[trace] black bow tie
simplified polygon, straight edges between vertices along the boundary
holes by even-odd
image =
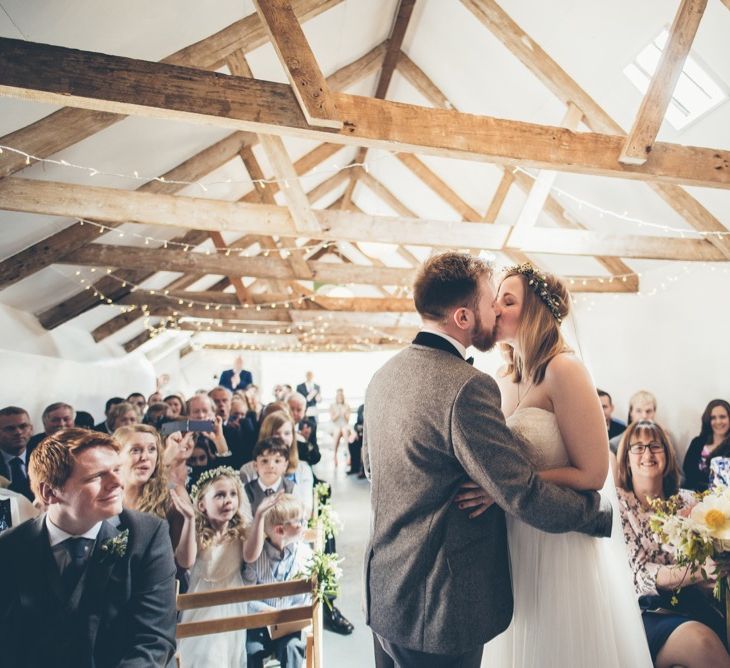
[[[473,365],[474,363],[474,357],[469,357],[465,360],[468,364]]]

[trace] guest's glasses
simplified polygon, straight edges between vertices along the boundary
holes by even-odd
[[[297,526],[302,527],[306,525],[306,520],[302,518],[298,519],[292,520],[290,520],[285,523],[292,526]]]
[[[648,447],[652,454],[663,453],[665,448],[663,444],[658,442],[648,444],[636,443],[629,445],[629,453],[636,455],[643,455]]]

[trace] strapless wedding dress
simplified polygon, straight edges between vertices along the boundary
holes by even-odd
[[[652,663],[636,598],[620,521],[615,489],[610,473],[601,495],[612,500],[614,511],[612,537],[608,539],[595,539],[579,533],[551,534],[540,531],[509,515],[507,521],[514,600],[514,617],[509,629],[485,646],[482,666],[495,668],[650,668]],[[507,425],[531,444],[531,459],[538,470],[568,466],[569,462],[555,415],[541,408],[520,408],[507,419]]]

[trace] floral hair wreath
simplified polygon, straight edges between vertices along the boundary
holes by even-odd
[[[529,263],[525,263],[520,265],[516,265],[507,269],[507,273],[514,273],[519,274],[525,277],[529,286],[544,303],[558,323],[562,323],[561,301],[560,297],[553,293],[548,288],[547,279],[545,275],[536,269]]]
[[[220,466],[214,469],[210,469],[202,473],[195,484],[191,487],[191,498],[197,501],[199,495],[207,483],[224,476],[240,480],[239,473],[229,466]]]

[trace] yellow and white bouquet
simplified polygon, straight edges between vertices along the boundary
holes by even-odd
[[[673,547],[677,565],[688,567],[688,573],[695,574],[699,572],[705,580],[710,580],[710,575],[715,578],[714,595],[720,601],[724,602],[726,608],[730,613],[730,597],[728,593],[730,582],[730,487],[718,486],[708,492],[697,494],[697,503],[688,509],[682,509],[680,499],[677,495],[667,500],[655,499],[651,504],[654,511],[650,521],[651,528],[665,544]],[[704,566],[709,557],[716,563],[714,574],[708,574]]]

